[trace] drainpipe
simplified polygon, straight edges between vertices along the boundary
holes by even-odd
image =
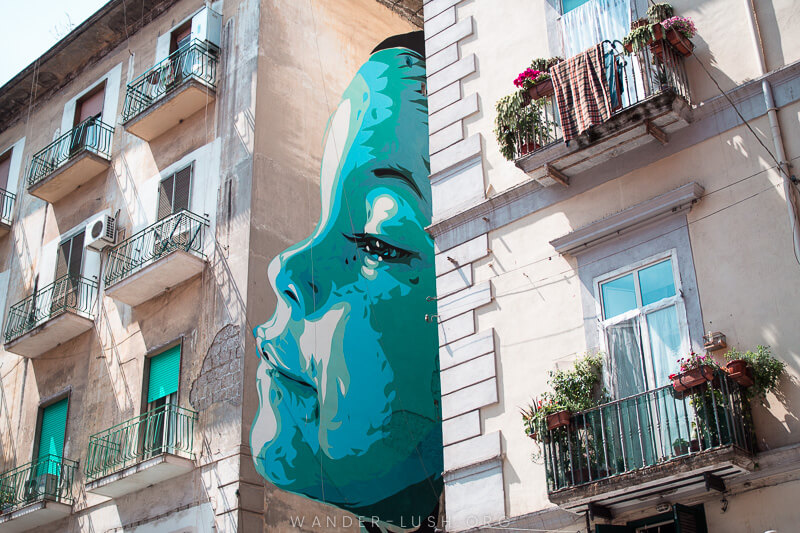
[[[800,264],[800,193],[790,173],[789,165],[785,153],[783,139],[777,115],[777,108],[774,101],[772,89],[768,80],[765,77],[762,81],[762,88],[776,156],[779,166],[779,172],[782,179],[784,192],[786,199],[790,225],[793,237],[794,253],[796,259]],[[744,0],[751,29],[751,33],[760,69],[760,75],[765,76],[767,72],[762,41],[760,37],[760,30],[755,9],[754,0]]]

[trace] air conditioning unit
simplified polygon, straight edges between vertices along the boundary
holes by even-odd
[[[116,237],[116,223],[115,218],[103,213],[91,220],[87,226],[87,233],[85,239],[86,247],[98,251],[102,251],[105,247],[114,245]]]

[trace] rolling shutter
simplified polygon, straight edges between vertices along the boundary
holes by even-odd
[[[181,346],[179,344],[155,356],[150,359],[150,365],[148,387],[148,403],[152,402],[178,391],[180,372],[180,360]]]
[[[189,165],[160,182],[159,191],[158,220],[160,220],[170,215],[183,209],[189,209],[192,173],[192,165]]]
[[[63,455],[68,406],[68,398],[65,398],[44,408],[42,416],[41,426],[39,439],[38,458],[40,459],[48,455],[53,455],[59,457]]]

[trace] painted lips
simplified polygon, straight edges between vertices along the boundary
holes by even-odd
[[[280,363],[282,360],[276,352],[274,346],[264,342],[261,348],[262,355],[269,366],[279,376],[295,383],[301,386],[311,388],[316,394],[317,388],[307,377],[293,372]]]

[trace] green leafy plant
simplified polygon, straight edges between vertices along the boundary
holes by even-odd
[[[496,104],[495,130],[494,130],[501,154],[508,160],[514,160],[517,153],[524,143],[530,142],[537,138],[549,136],[549,126],[542,118],[542,104],[536,101],[526,105],[521,91],[517,91],[502,98]]]
[[[655,39],[655,36],[652,24],[646,24],[631,30],[622,42],[625,47],[635,53],[642,49]]]
[[[668,3],[657,3],[650,6],[647,11],[647,19],[650,24],[655,24],[660,22],[673,16],[674,12],[673,6]]]
[[[778,391],[779,382],[785,371],[785,363],[773,356],[768,346],[758,345],[754,351],[747,351],[743,353],[732,347],[724,356],[728,361],[740,359],[746,361],[753,370],[754,385],[747,390],[749,398],[759,398],[763,400],[767,393],[774,393]]]

